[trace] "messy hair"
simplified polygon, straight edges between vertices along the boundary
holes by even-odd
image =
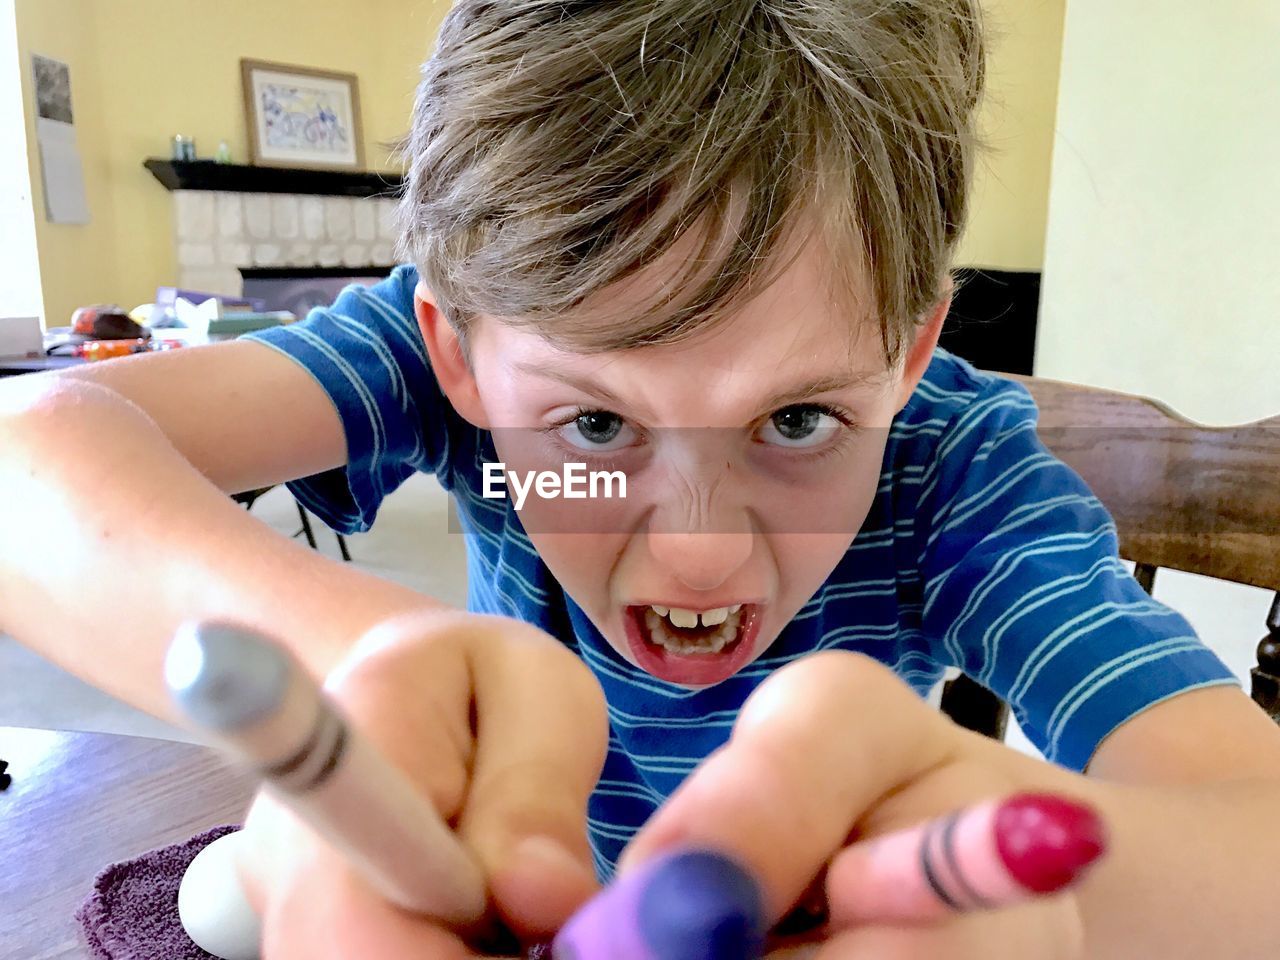
[[[434,54],[424,66],[406,150],[408,174],[401,208],[401,255],[415,263],[448,322],[463,336],[481,313],[530,327],[566,348],[590,352],[677,341],[728,315],[736,303],[766,287],[791,262],[779,256],[802,223],[816,226],[831,255],[831,296],[878,321],[886,356],[892,361],[941,292],[965,218],[977,137],[973,115],[983,87],[985,52],[977,0],[458,0],[442,24]],[[575,316],[575,310],[610,285],[636,275],[695,227],[698,246],[657,299],[643,308]]]

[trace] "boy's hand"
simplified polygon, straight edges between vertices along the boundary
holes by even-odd
[[[514,933],[533,941],[553,932],[596,889],[584,824],[587,799],[598,778],[606,750],[607,726],[602,692],[585,666],[566,648],[530,625],[503,618],[443,612],[398,618],[365,635],[325,684],[352,723],[428,794],[484,868],[495,909]],[[260,794],[246,823],[248,862],[241,865],[247,893],[264,921],[265,960],[472,956],[459,937],[439,924],[404,912],[383,900],[323,841],[266,794]]]
[[[916,926],[888,925],[840,926],[840,852],[852,842],[914,825],[986,799],[1004,796],[1034,784],[1083,794],[1083,779],[1034,761],[954,726],[884,667],[860,655],[840,652],[810,656],[776,673],[746,702],[729,744],[705,761],[636,837],[622,859],[622,870],[674,844],[704,844],[734,855],[761,880],[769,916],[776,921],[798,901],[823,867],[834,860],[826,888],[833,919],[825,942],[818,949],[821,960],[1000,960],[1068,960],[1082,956],[1083,929],[1075,896],[1065,894],[990,913],[958,915],[940,923]]]

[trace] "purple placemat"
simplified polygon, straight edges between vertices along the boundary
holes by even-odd
[[[212,960],[212,956],[192,942],[181,925],[177,905],[179,886],[187,868],[198,853],[211,841],[240,828],[228,825],[214,828],[181,843],[150,851],[134,859],[111,865],[102,871],[95,880],[93,892],[76,913],[89,947],[96,960]]]
[[[95,960],[217,960],[192,942],[181,925],[177,905],[179,885],[188,867],[198,853],[212,841],[241,828],[237,825],[226,825],[213,828],[184,842],[150,851],[134,859],[111,865],[98,874],[91,894],[76,914]],[[522,960],[550,960],[550,944],[541,943],[523,949]]]

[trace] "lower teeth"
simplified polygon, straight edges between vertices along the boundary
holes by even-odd
[[[724,647],[735,641],[741,616],[740,610],[730,614],[726,620],[713,632],[702,638],[694,640],[677,636],[667,629],[666,620],[651,608],[646,608],[644,617],[648,635],[648,642],[671,652],[679,654],[711,654],[720,652]]]

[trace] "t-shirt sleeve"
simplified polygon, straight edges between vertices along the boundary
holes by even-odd
[[[456,419],[432,372],[421,336],[414,319],[413,296],[417,275],[411,267],[400,267],[376,286],[349,285],[331,306],[314,308],[302,321],[246,335],[286,355],[306,369],[330,397],[341,419],[347,443],[346,466],[287,484],[300,503],[341,534],[369,531],[384,498],[415,472],[432,472],[444,479],[447,473],[450,425]]]
[[[975,398],[953,417],[939,439],[932,475],[921,489],[920,514],[927,519],[921,557],[924,592],[923,626],[944,659],[1007,700],[1024,731],[1049,760],[1082,771],[1103,739],[1125,721],[1165,699],[1195,688],[1238,682],[1228,668],[1199,640],[1185,618],[1148,596],[1120,562],[1115,522],[1078,474],[1047,451],[1036,434],[1037,410],[1027,390],[1011,382],[991,377]]]

